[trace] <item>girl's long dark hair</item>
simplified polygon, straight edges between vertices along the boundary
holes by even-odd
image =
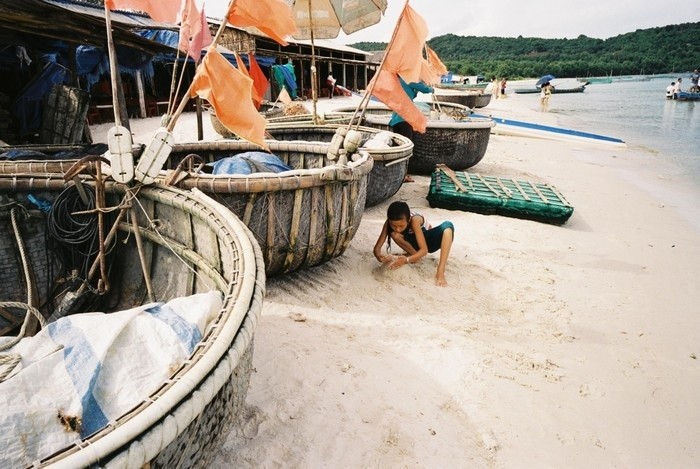
[[[409,221],[411,217],[410,209],[407,203],[400,201],[395,201],[388,206],[387,213],[387,219],[390,221],[406,220]],[[387,249],[389,252],[391,245],[391,237],[390,235],[393,231],[391,225],[387,222]]]

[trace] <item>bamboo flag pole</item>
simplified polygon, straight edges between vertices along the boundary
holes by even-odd
[[[356,108],[348,125],[348,130],[352,127],[355,117],[362,106],[362,113],[360,113],[360,118],[362,117],[365,111],[373,92],[378,77],[384,66],[388,54],[394,44],[398,29],[405,14],[407,8],[409,4],[409,0],[406,0],[404,7],[393,31],[392,36],[383,56],[380,65],[371,82],[369,88]],[[358,119],[358,123],[354,125],[356,130],[359,126],[360,119]]]
[[[113,39],[111,19],[111,13],[106,1],[104,6],[105,12],[105,20],[107,40],[108,55],[109,59],[112,94],[112,100],[115,123],[116,127],[122,125],[119,109],[118,88],[115,75],[119,73],[119,72],[116,60],[116,52]]]
[[[194,86],[194,80],[190,85],[180,104],[168,121],[167,131],[171,133],[178,119],[183,112],[190,98],[190,95]],[[215,49],[225,29],[228,22],[227,18],[236,0],[231,0],[227,9],[226,18],[222,21],[212,42],[209,47],[211,49]]]
[[[317,108],[318,90],[318,74],[316,69],[315,52],[315,43],[313,21],[311,4],[311,0],[308,0],[309,25],[310,29],[311,51],[312,55],[311,60],[311,71],[312,93],[313,117],[313,123],[318,124]]]

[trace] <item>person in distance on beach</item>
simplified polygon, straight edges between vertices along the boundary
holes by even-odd
[[[375,244],[373,253],[377,260],[392,269],[396,269],[404,265],[417,263],[427,254],[441,250],[435,278],[437,286],[446,286],[445,270],[454,235],[454,226],[450,221],[446,221],[433,228],[422,215],[412,212],[406,202],[396,201],[389,205],[387,212],[387,219]],[[406,253],[398,256],[391,255],[391,240]],[[381,251],[385,240],[387,244],[386,255]]]
[[[548,112],[548,105],[549,99],[552,93],[552,88],[550,83],[546,81],[541,87],[540,99],[541,109],[542,112]]]

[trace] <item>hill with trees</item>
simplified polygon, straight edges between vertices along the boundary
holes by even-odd
[[[450,34],[434,37],[427,43],[441,58],[450,71],[457,74],[521,78],[536,77],[549,73],[562,78],[614,75],[652,74],[674,72],[685,72],[700,67],[700,22],[696,22],[639,30],[603,40],[581,35],[574,39],[549,39],[520,37],[515,38],[460,36]],[[387,43],[371,42],[360,42],[350,46],[367,51],[385,50]]]

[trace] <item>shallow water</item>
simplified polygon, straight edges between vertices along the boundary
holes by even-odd
[[[672,164],[697,187],[700,188],[700,102],[684,102],[665,99],[665,90],[671,80],[667,78],[657,78],[649,81],[631,82],[615,82],[608,84],[594,84],[587,86],[584,93],[556,94],[550,98],[549,112],[556,115],[561,126],[620,138],[627,142],[628,146],[645,148]],[[539,105],[539,95],[525,95],[531,97],[533,110]]]

